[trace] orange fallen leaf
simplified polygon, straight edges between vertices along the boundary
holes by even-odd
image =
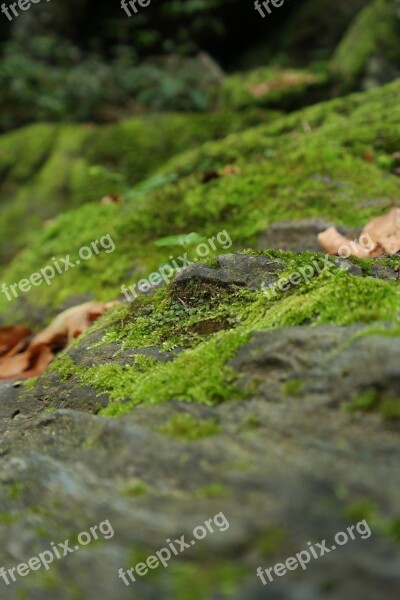
[[[353,241],[340,234],[333,226],[329,228],[318,235],[319,242],[324,251],[330,254],[336,254],[349,256],[352,255],[362,258],[383,256],[385,254],[397,254],[400,250],[400,208],[394,206],[387,214],[376,218],[366,225],[363,230],[358,241]]]
[[[241,173],[241,169],[235,165],[229,164],[225,166],[222,171],[224,176],[228,176]]]
[[[32,347],[21,353],[7,357],[0,362],[0,380],[9,380],[34,377],[44,372],[48,367],[54,356],[51,350],[48,346],[42,345],[40,346]]]
[[[123,199],[119,196],[114,194],[111,194],[104,196],[100,201],[101,204],[106,205],[118,203],[123,203]]]
[[[115,304],[114,302],[107,303],[92,301],[67,309],[59,315],[41,332],[34,337],[31,343],[32,347],[44,344],[49,345],[61,338],[67,338],[68,342],[72,341],[76,337],[80,335],[84,330],[91,326],[93,322]]]
[[[316,75],[309,73],[301,73],[289,70],[287,70],[280,73],[280,74],[266,82],[262,82],[249,86],[249,90],[253,97],[258,98],[263,96],[270,92],[309,83],[314,83],[316,80]]]
[[[59,315],[42,331],[35,336],[26,348],[26,338],[30,333],[30,329],[19,326],[0,329],[3,343],[2,347],[6,349],[6,354],[0,355],[0,380],[11,380],[36,376],[44,372],[54,357],[53,350],[62,348],[85,330],[92,325],[95,320],[119,302],[115,301],[106,303],[91,301],[66,310]]]
[[[51,350],[48,346],[43,345],[28,349],[27,353],[29,353],[28,360],[28,365],[27,370],[24,371],[22,375],[23,378],[28,378],[37,376],[43,373],[48,367],[52,361],[54,357],[54,355]]]
[[[13,326],[5,327],[0,327],[0,357],[7,353],[13,348],[22,341],[26,339],[31,333],[30,329],[26,327],[18,325]]]
[[[376,218],[364,227],[363,234],[368,234],[374,243],[381,246],[387,254],[395,254],[400,251],[400,208],[397,207],[393,207],[388,214]]]
[[[364,153],[363,158],[368,162],[373,162],[375,159],[375,154],[374,152],[370,150],[366,150]]]
[[[324,251],[328,254],[334,255],[338,254],[346,257],[353,255],[362,258],[370,257],[370,251],[365,247],[358,243],[347,238],[338,232],[335,227],[331,227],[317,235],[320,244]]]
[[[205,171],[202,175],[201,179],[201,183],[207,183],[212,180],[214,179],[218,179],[220,176],[220,175],[217,170],[212,169],[212,170]]]

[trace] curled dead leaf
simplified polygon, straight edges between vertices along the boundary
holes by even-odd
[[[400,250],[400,208],[394,206],[387,214],[376,218],[366,225],[363,230],[358,241],[353,241],[340,234],[333,226],[329,228],[318,235],[319,242],[324,251],[330,254],[338,254],[348,256],[353,255],[361,258],[376,257],[386,254],[397,254]]]
[[[119,196],[114,194],[110,194],[105,196],[99,202],[103,205],[115,204],[115,203],[119,204],[123,203],[123,199]]]
[[[44,372],[47,368],[52,360],[54,355],[48,346],[40,345],[41,346],[31,347],[21,353],[11,356],[9,356],[0,362],[0,380],[9,380],[34,377]]]
[[[96,319],[107,311],[114,303],[105,303],[93,301],[88,302],[68,309],[59,315],[41,332],[34,337],[30,346],[49,345],[61,338],[66,338],[69,343],[86,329],[91,326]]]
[[[400,208],[396,207],[393,207],[388,214],[378,217],[365,226],[363,233],[369,235],[375,245],[380,245],[383,249],[385,253],[391,254],[395,254],[400,251]]]
[[[96,319],[119,302],[115,301],[106,303],[91,301],[66,310],[59,315],[42,331],[35,336],[27,346],[27,339],[30,334],[30,330],[21,326],[9,327],[0,329],[0,342],[5,350],[0,357],[0,380],[11,380],[36,376],[44,372],[54,357],[53,351],[61,349],[94,323]]]
[[[234,165],[229,164],[224,167],[222,172],[224,176],[228,176],[241,173],[241,169],[238,167]]]
[[[353,242],[338,232],[335,227],[331,227],[317,235],[321,246],[327,254],[335,255],[337,254],[349,256],[350,254],[362,258],[366,258],[370,256],[369,250],[357,242]]]
[[[7,354],[18,344],[19,344],[28,337],[30,336],[31,330],[27,327],[19,325],[4,327],[0,327],[0,356]]]

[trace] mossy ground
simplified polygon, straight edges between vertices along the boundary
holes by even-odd
[[[261,68],[229,76],[223,82],[218,95],[219,106],[230,109],[241,110],[255,106],[280,108],[279,110],[292,108],[297,105],[305,105],[307,101],[307,96],[311,98],[329,81],[328,71],[320,66],[315,72],[269,67]]]
[[[116,245],[114,253],[101,253],[55,279],[50,287],[43,284],[10,303],[2,293],[0,300],[0,311],[7,319],[26,313],[26,304],[45,307],[59,307],[68,297],[81,294],[90,294],[100,299],[112,297],[119,293],[122,284],[129,285],[157,270],[173,256],[182,255],[182,247],[157,247],[153,241],[168,235],[195,231],[207,239],[223,229],[227,230],[233,242],[231,251],[245,247],[256,247],[259,234],[271,223],[282,220],[321,216],[342,225],[360,226],[390,207],[399,195],[399,178],[391,173],[395,164],[392,155],[398,149],[400,138],[400,111],[398,101],[400,86],[398,82],[384,88],[315,106],[276,121],[230,135],[220,142],[208,142],[197,149],[173,159],[158,172],[163,175],[131,189],[131,198],[121,205],[101,205],[94,203],[64,213],[43,231],[34,236],[29,249],[20,254],[2,273],[2,280],[11,285],[51,263],[52,257],[76,256],[79,249],[109,232]],[[241,172],[202,183],[204,172],[210,168],[217,170],[233,162]],[[209,256],[224,252],[221,247]],[[110,186],[103,191],[113,192],[114,188]],[[194,245],[186,249],[190,253],[194,251]],[[175,180],[167,182],[172,174]]]
[[[200,284],[191,288],[191,304],[185,307],[178,301],[176,289],[165,288],[150,296],[142,296],[133,303],[122,305],[112,314],[107,316],[107,330],[101,343],[119,342],[123,348],[142,348],[157,346],[167,350],[178,347],[184,350],[172,362],[158,363],[153,358],[138,356],[132,364],[123,366],[111,362],[88,368],[79,367],[66,356],[59,358],[51,367],[64,378],[77,377],[82,384],[91,385],[101,392],[109,394],[111,402],[102,414],[111,415],[123,414],[138,404],[155,404],[173,399],[208,404],[217,404],[224,401],[238,399],[247,395],[239,387],[236,373],[226,365],[241,346],[247,342],[252,332],[264,329],[274,329],[305,324],[312,325],[328,323],[339,325],[350,325],[356,323],[382,323],[395,322],[400,309],[400,287],[396,281],[383,281],[367,277],[356,277],[332,264],[308,282],[267,297],[262,290],[253,291],[238,289],[215,294],[205,299]],[[311,253],[295,254],[278,251],[258,253],[285,260],[287,266],[282,274],[283,278],[321,258]],[[220,331],[200,333],[201,324],[216,319],[221,323]],[[285,392],[291,396],[299,391],[290,386]],[[398,324],[391,329],[392,335],[400,335]],[[190,431],[195,432],[199,427],[194,424]],[[170,431],[177,433],[177,423]],[[104,321],[100,320],[97,326],[102,328]]]
[[[99,299],[110,299],[119,294],[122,283],[128,287],[186,250],[192,258],[196,244],[187,247],[154,245],[156,240],[170,235],[195,232],[207,239],[225,229],[229,234],[233,246],[209,251],[209,263],[215,255],[256,246],[259,234],[275,221],[321,216],[340,224],[360,226],[390,207],[399,194],[399,178],[392,172],[393,154],[400,145],[400,107],[398,101],[400,83],[396,82],[381,89],[322,104],[204,145],[171,160],[151,180],[132,188],[124,204],[109,205],[89,204],[64,214],[37,236],[30,249],[20,254],[3,273],[3,280],[10,284],[30,275],[51,262],[52,257],[76,255],[79,248],[109,232],[115,244],[115,252],[101,254],[54,279],[51,286],[43,284],[18,301],[11,303],[1,297],[0,311],[14,317],[28,305],[57,308],[75,294],[89,294]],[[120,307],[99,323],[109,325],[104,342],[117,341],[128,347],[162,346],[166,351],[178,346],[186,349],[172,362],[160,364],[142,357],[126,367],[112,363],[84,369],[61,357],[52,367],[65,376],[75,375],[81,381],[109,394],[112,401],[105,414],[122,414],[138,403],[155,403],[176,399],[206,403],[216,403],[239,397],[234,373],[225,365],[255,329],[269,329],[305,324],[333,323],[338,324],[394,322],[399,314],[400,296],[398,282],[355,277],[333,267],[314,277],[309,285],[302,284],[269,300],[262,291],[218,290],[206,295],[201,287],[192,289],[188,303],[168,288]],[[264,255],[284,260],[287,267],[284,277],[318,258],[310,253],[295,255],[278,251],[265,251]],[[235,163],[239,172],[224,177],[222,167]],[[214,178],[205,182],[204,171],[215,170]],[[400,264],[397,257],[387,261],[394,266]],[[362,262],[366,275],[371,263]]]
[[[138,117],[118,124],[104,126],[86,125],[62,125],[40,124],[29,126],[0,137],[0,200],[2,204],[2,217],[0,225],[0,265],[14,256],[17,250],[34,239],[33,232],[42,230],[44,221],[60,213],[89,202],[98,202],[105,194],[125,192],[127,187],[144,179],[171,155],[211,139],[218,139],[230,132],[237,131],[258,121],[257,112],[250,112],[238,114],[227,111],[223,113],[191,115],[177,114]],[[93,170],[98,164],[101,168]]]

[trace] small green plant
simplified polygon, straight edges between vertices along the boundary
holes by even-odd
[[[197,491],[196,496],[201,499],[206,499],[222,497],[226,497],[230,495],[229,491],[226,487],[219,483],[215,483],[205,486]]]
[[[208,437],[217,434],[219,430],[219,425],[216,419],[198,420],[187,413],[185,414],[181,414],[171,417],[171,419],[159,427],[158,431],[173,438],[185,440],[194,441]]]
[[[264,557],[271,557],[277,554],[281,549],[284,542],[286,538],[286,532],[282,528],[278,527],[268,527],[263,533],[257,541],[256,545],[258,549]]]
[[[387,396],[382,397],[375,388],[368,388],[360,394],[349,404],[344,407],[347,412],[355,412],[359,411],[368,412],[376,412],[382,415],[385,420],[389,420],[400,419],[400,398],[398,398]]]
[[[288,380],[284,385],[283,392],[284,390],[284,395],[287,396],[299,397],[301,393],[302,387],[303,384],[301,380],[297,379],[291,379],[293,380]]]
[[[144,496],[148,494],[150,490],[149,486],[143,481],[138,480],[132,482],[125,486],[124,486],[122,490],[124,494],[128,496],[137,497]]]
[[[158,240],[154,242],[156,246],[162,247],[165,246],[176,246],[187,247],[193,244],[197,244],[205,240],[205,238],[194,232],[193,233],[171,236],[166,237]]]

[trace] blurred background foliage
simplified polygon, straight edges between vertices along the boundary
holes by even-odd
[[[311,68],[321,71],[321,65],[333,57],[335,49],[355,16],[369,5],[380,2],[395,3],[399,0],[338,0],[333,7],[331,0],[288,0],[268,18],[262,19],[254,9],[253,0],[168,0],[161,3],[155,0],[129,19],[121,8],[119,0],[103,3],[93,0],[61,0],[36,4],[9,23],[3,14],[0,20],[0,132],[34,121],[81,121],[110,122],[147,111],[208,111],[217,108],[217,91],[226,74],[242,69],[254,69],[258,67]]]

